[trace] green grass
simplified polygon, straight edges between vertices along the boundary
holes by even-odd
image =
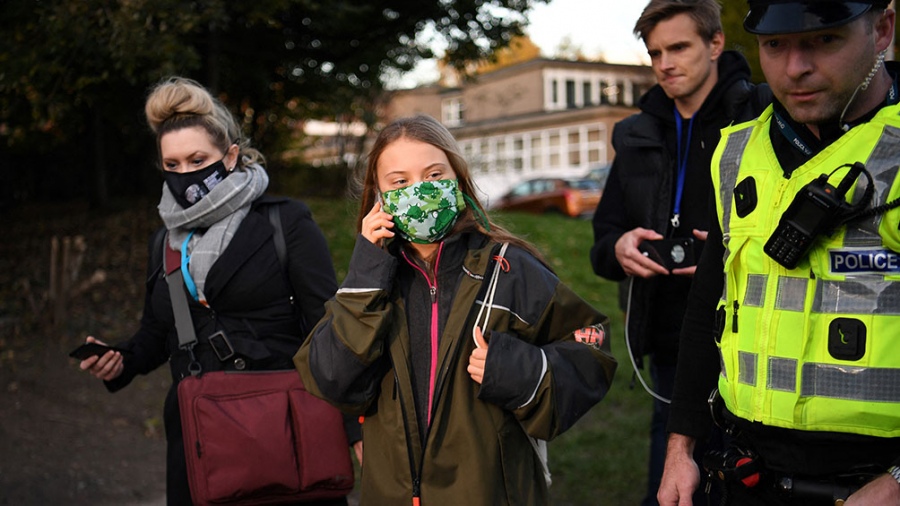
[[[633,373],[624,344],[621,313],[618,308],[616,283],[601,279],[592,272],[588,256],[592,240],[591,222],[554,215],[534,215],[515,213],[492,213],[492,219],[539,248],[562,281],[582,297],[610,317],[611,347],[619,365],[613,385],[607,397],[587,414],[572,428],[549,445],[550,465],[553,475],[552,504],[565,506],[598,505],[633,505],[639,503],[645,489],[649,426],[652,400],[640,387],[630,388]],[[306,199],[328,240],[339,282],[345,277],[356,234],[355,230],[356,202],[343,200]]]

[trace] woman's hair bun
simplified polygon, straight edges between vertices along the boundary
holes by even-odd
[[[180,77],[173,77],[165,80],[156,85],[151,92],[146,102],[145,113],[148,122],[154,133],[158,133],[160,126],[171,118],[179,116],[198,115],[202,116],[212,114],[215,108],[215,101],[209,92],[196,81]]]
[[[164,79],[152,89],[145,104],[145,114],[149,125],[156,136],[158,149],[162,138],[165,134],[185,128],[202,128],[209,136],[210,142],[225,154],[233,143],[239,146],[238,169],[252,164],[265,165],[265,158],[261,153],[250,146],[250,141],[243,137],[240,126],[234,116],[224,104],[213,96],[207,89],[194,80],[177,76]]]

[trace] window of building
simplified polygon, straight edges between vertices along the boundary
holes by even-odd
[[[481,172],[487,173],[490,169],[489,148],[487,139],[482,139],[476,142],[476,154],[477,158],[476,162]]]
[[[459,143],[460,148],[472,174],[477,174],[480,172],[480,168],[477,162],[478,156],[474,149],[475,141],[469,140],[461,140]]]
[[[505,174],[508,170],[509,163],[506,139],[502,137],[498,138],[494,138],[494,150],[493,148],[494,159],[493,163],[495,172],[501,174]]]
[[[511,167],[514,172],[519,173],[523,171],[525,163],[524,162],[524,141],[522,137],[518,135],[512,137],[511,150],[510,156],[511,162]]]
[[[545,168],[554,168],[559,167],[561,158],[560,157],[560,134],[558,130],[554,130],[549,133],[547,150],[549,157],[549,166]]]
[[[599,94],[600,104],[605,105],[610,105],[609,96],[607,90],[609,85],[607,81],[601,80],[599,83]]]
[[[538,135],[536,135],[531,138],[530,144],[531,162],[531,170],[539,170],[543,168],[542,151],[542,138]]]
[[[619,103],[619,87],[615,83],[611,83],[604,91],[608,98],[608,103],[614,105]]]
[[[634,106],[641,94],[649,86],[641,86],[633,81],[634,75],[615,70],[601,69],[552,68],[544,70],[544,110],[554,111],[601,105]]]
[[[592,165],[600,163],[604,161],[603,154],[603,141],[601,128],[596,127],[588,127],[586,134],[587,140],[586,144],[587,158],[588,164]]]
[[[558,171],[568,175],[582,173],[593,167],[607,163],[607,132],[605,123],[595,122],[561,128],[550,128],[462,141],[460,143],[474,174],[482,177],[485,184],[504,186],[523,179],[551,175]]]
[[[569,130],[567,136],[567,152],[568,150],[567,166],[581,166],[581,153],[580,132],[577,130]]]
[[[632,95],[633,91],[633,83],[629,79],[625,79],[620,82],[620,104],[624,106],[632,106],[636,98]]]
[[[462,100],[460,97],[453,98],[442,100],[442,116],[444,125],[451,127],[458,126],[463,123],[464,117],[464,108]]]

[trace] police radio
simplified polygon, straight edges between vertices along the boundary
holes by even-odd
[[[784,267],[792,270],[807,255],[817,237],[821,235],[829,235],[839,226],[859,216],[871,200],[873,189],[870,175],[861,162],[855,162],[836,188],[827,182],[830,174],[823,174],[800,190],[781,217],[777,227],[764,246],[764,252]],[[865,173],[870,182],[863,197],[857,204],[851,206],[846,202],[845,195],[861,173]],[[835,171],[848,165],[839,166]]]

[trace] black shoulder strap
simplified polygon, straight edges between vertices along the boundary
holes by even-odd
[[[268,217],[270,222],[274,229],[273,241],[284,278],[291,295],[291,301],[295,311],[297,311],[296,297],[289,273],[289,266],[287,260],[287,249],[280,213],[280,207],[276,204],[268,205]],[[302,318],[299,312],[296,313]]]
[[[151,244],[149,254],[149,274],[147,282],[148,286],[152,286],[152,282],[160,273],[164,271],[163,259],[166,246],[164,242],[167,235],[167,231],[165,227],[161,227],[154,234],[151,240]]]
[[[282,269],[285,273],[288,271],[288,267],[286,257],[286,245],[280,214],[280,208],[276,205],[268,205],[268,218],[275,231],[273,238],[277,256]]]

